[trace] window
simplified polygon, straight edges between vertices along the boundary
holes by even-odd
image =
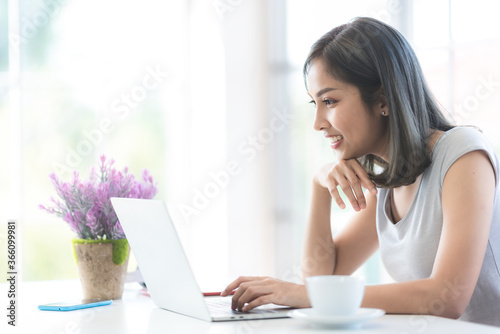
[[[191,117],[198,116],[203,105],[201,99],[212,93],[219,84],[200,93],[200,98],[189,98],[194,79],[189,77],[188,62],[201,78],[208,77],[207,69],[201,67],[201,59],[190,61],[189,34],[209,27],[199,14],[189,13],[185,1],[173,1],[165,4],[155,1],[110,1],[103,3],[96,1],[76,2],[21,0],[8,2],[8,10],[1,10],[2,15],[9,13],[9,30],[1,19],[1,34],[9,41],[8,48],[1,47],[0,62],[1,80],[0,97],[7,103],[1,105],[2,142],[11,144],[2,147],[7,158],[1,167],[2,201],[8,203],[2,213],[3,222],[12,217],[18,219],[22,233],[22,279],[27,280],[77,278],[70,242],[73,234],[63,221],[38,209],[38,204],[47,202],[55,194],[47,175],[53,171],[67,179],[74,169],[85,177],[102,153],[115,160],[118,168],[128,167],[137,177],[146,167],[160,184],[158,198],[173,198],[175,204],[180,188],[191,189],[190,175],[186,168],[191,154],[197,154],[198,150],[189,148],[193,141],[202,141],[199,134],[193,135],[194,128],[186,126]],[[218,117],[204,124],[217,132],[220,122]],[[207,59],[220,49],[213,47],[202,55]],[[218,112],[215,105],[203,110],[212,116]],[[188,244],[191,236],[180,226],[180,232]],[[212,153],[224,152],[217,142]],[[214,33],[206,42],[211,44],[216,37]],[[211,71],[221,68],[212,62]],[[197,21],[190,21],[189,15],[196,17]],[[215,143],[209,137],[206,145]]]
[[[500,153],[496,107],[500,101],[500,66],[496,60],[500,46],[500,30],[494,16],[493,1],[478,0],[471,12],[466,1],[452,0],[387,1],[383,0],[337,1],[324,0],[232,1],[176,0],[163,2],[154,0],[64,1],[13,0],[0,2],[0,129],[1,153],[5,161],[0,166],[0,200],[6,207],[1,212],[1,221],[16,217],[22,234],[22,280],[43,280],[77,278],[70,242],[73,234],[64,222],[38,209],[38,204],[47,203],[54,194],[48,175],[53,171],[65,176],[75,169],[85,176],[102,153],[116,160],[118,167],[128,166],[136,176],[146,167],[160,184],[157,198],[167,202],[182,241],[202,289],[219,289],[236,275],[269,275],[293,281],[300,281],[300,263],[303,235],[309,207],[311,176],[320,166],[334,158],[324,138],[312,129],[313,115],[303,83],[301,68],[310,47],[326,31],[357,16],[371,16],[392,24],[402,31],[414,46],[433,92],[457,123],[478,125],[483,130]],[[371,283],[389,281],[376,254],[359,272]],[[334,231],[344,225],[353,210],[334,208]]]
[[[496,2],[482,0],[474,3],[474,10],[471,10],[470,2],[458,0],[450,1],[414,1],[414,45],[430,86],[437,98],[441,102],[456,124],[477,126],[481,129],[500,153],[500,137],[496,127],[499,115],[495,111],[500,101],[500,66],[496,60],[500,51],[500,24],[494,15]],[[429,25],[430,21],[437,23]]]

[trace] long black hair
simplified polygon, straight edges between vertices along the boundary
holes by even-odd
[[[360,17],[346,24],[336,27],[322,36],[312,47],[303,67],[304,80],[312,63],[316,59],[323,60],[331,76],[338,80],[354,85],[360,90],[362,100],[369,107],[380,101],[383,93],[389,112],[389,162],[376,156],[371,154],[358,158],[360,162],[374,182],[381,187],[392,188],[410,184],[428,167],[431,161],[431,155],[428,149],[428,141],[433,130],[447,131],[453,127],[443,115],[427,85],[415,53],[407,41],[397,30],[382,22],[372,18]],[[375,171],[376,164],[382,168],[380,172]]]

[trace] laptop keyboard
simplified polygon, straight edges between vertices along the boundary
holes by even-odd
[[[241,312],[234,310],[231,309],[231,298],[215,297],[208,297],[210,298],[205,298],[205,301],[209,309],[210,313],[223,314],[227,314],[244,313],[246,312]]]
[[[257,313],[276,313],[277,311],[273,309],[273,306],[269,305],[264,305],[257,308],[249,312],[240,312],[236,310],[231,310],[231,298],[227,297],[209,297],[204,299],[209,309],[210,313],[221,314],[223,315],[228,314],[234,314]]]

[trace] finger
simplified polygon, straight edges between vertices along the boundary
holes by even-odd
[[[248,285],[243,293],[238,300],[237,304],[237,308],[239,311],[243,311],[245,304],[249,303],[262,296],[270,294],[274,290],[269,286],[262,286],[260,282],[250,282],[252,283],[247,283]]]
[[[355,195],[352,188],[351,182],[346,174],[337,177],[337,183],[338,181],[340,187],[348,199],[354,209],[357,211],[359,210],[359,204]],[[353,174],[354,173],[348,169],[351,167],[348,167],[344,168],[344,173],[349,173]],[[350,179],[353,179],[352,175]]]
[[[227,296],[234,290],[239,287],[241,283],[254,280],[261,280],[262,278],[263,277],[247,276],[241,276],[239,277],[228,285],[221,294],[221,296]]]
[[[231,309],[236,310],[240,301],[240,298],[244,292],[245,288],[246,288],[244,284],[244,283],[240,285],[240,286],[236,291],[233,296],[231,300]]]
[[[366,208],[366,201],[362,187],[362,183],[358,176],[357,175],[353,170],[347,170],[346,173],[346,178],[349,182],[350,190],[356,198],[356,202],[351,202],[355,211],[358,211]]]
[[[359,210],[359,204],[350,184],[347,180],[340,182],[339,186],[349,201],[352,207],[357,211]]]
[[[340,208],[343,209],[346,207],[338,191],[337,186],[336,184],[334,187],[330,188],[329,189],[330,194],[333,199]]]
[[[234,294],[232,298],[232,303],[231,307],[233,310],[237,309],[240,302],[240,299],[247,289],[249,287],[253,284],[257,284],[261,281],[267,278],[265,277],[240,277],[237,281],[241,279],[245,281],[241,283],[240,283],[238,288]]]
[[[236,280],[232,282],[221,292],[221,296],[228,296],[235,288],[239,286],[239,282],[238,284]]]
[[[366,172],[356,159],[353,159],[352,168],[360,180],[364,188],[369,190],[373,195],[377,195],[377,188],[375,183],[371,180]]]
[[[239,278],[230,283],[221,293],[221,296],[226,296],[230,294],[230,292],[237,288],[240,284],[241,277],[239,277]]]
[[[242,311],[246,312],[250,311],[255,308],[266,304],[272,303],[272,299],[271,299],[270,295],[263,295],[253,300],[246,305],[242,308]]]
[[[357,211],[359,210],[359,204],[356,196],[353,189],[353,185],[351,185],[351,181],[355,184],[359,182],[354,171],[352,170],[351,161],[349,160],[340,160],[330,172],[329,176],[332,180],[332,183],[334,179],[338,185],[342,190],[348,199],[354,209]],[[345,208],[345,205],[339,194],[338,196],[333,196],[341,209]],[[343,205],[339,205],[341,201]]]

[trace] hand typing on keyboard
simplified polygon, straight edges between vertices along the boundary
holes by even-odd
[[[237,289],[232,298],[231,309],[246,312],[251,310],[259,306],[272,303],[279,305],[288,306],[298,308],[303,308],[310,307],[305,285],[291,283],[268,277],[242,276],[229,284],[220,296],[228,296],[233,290]]]

